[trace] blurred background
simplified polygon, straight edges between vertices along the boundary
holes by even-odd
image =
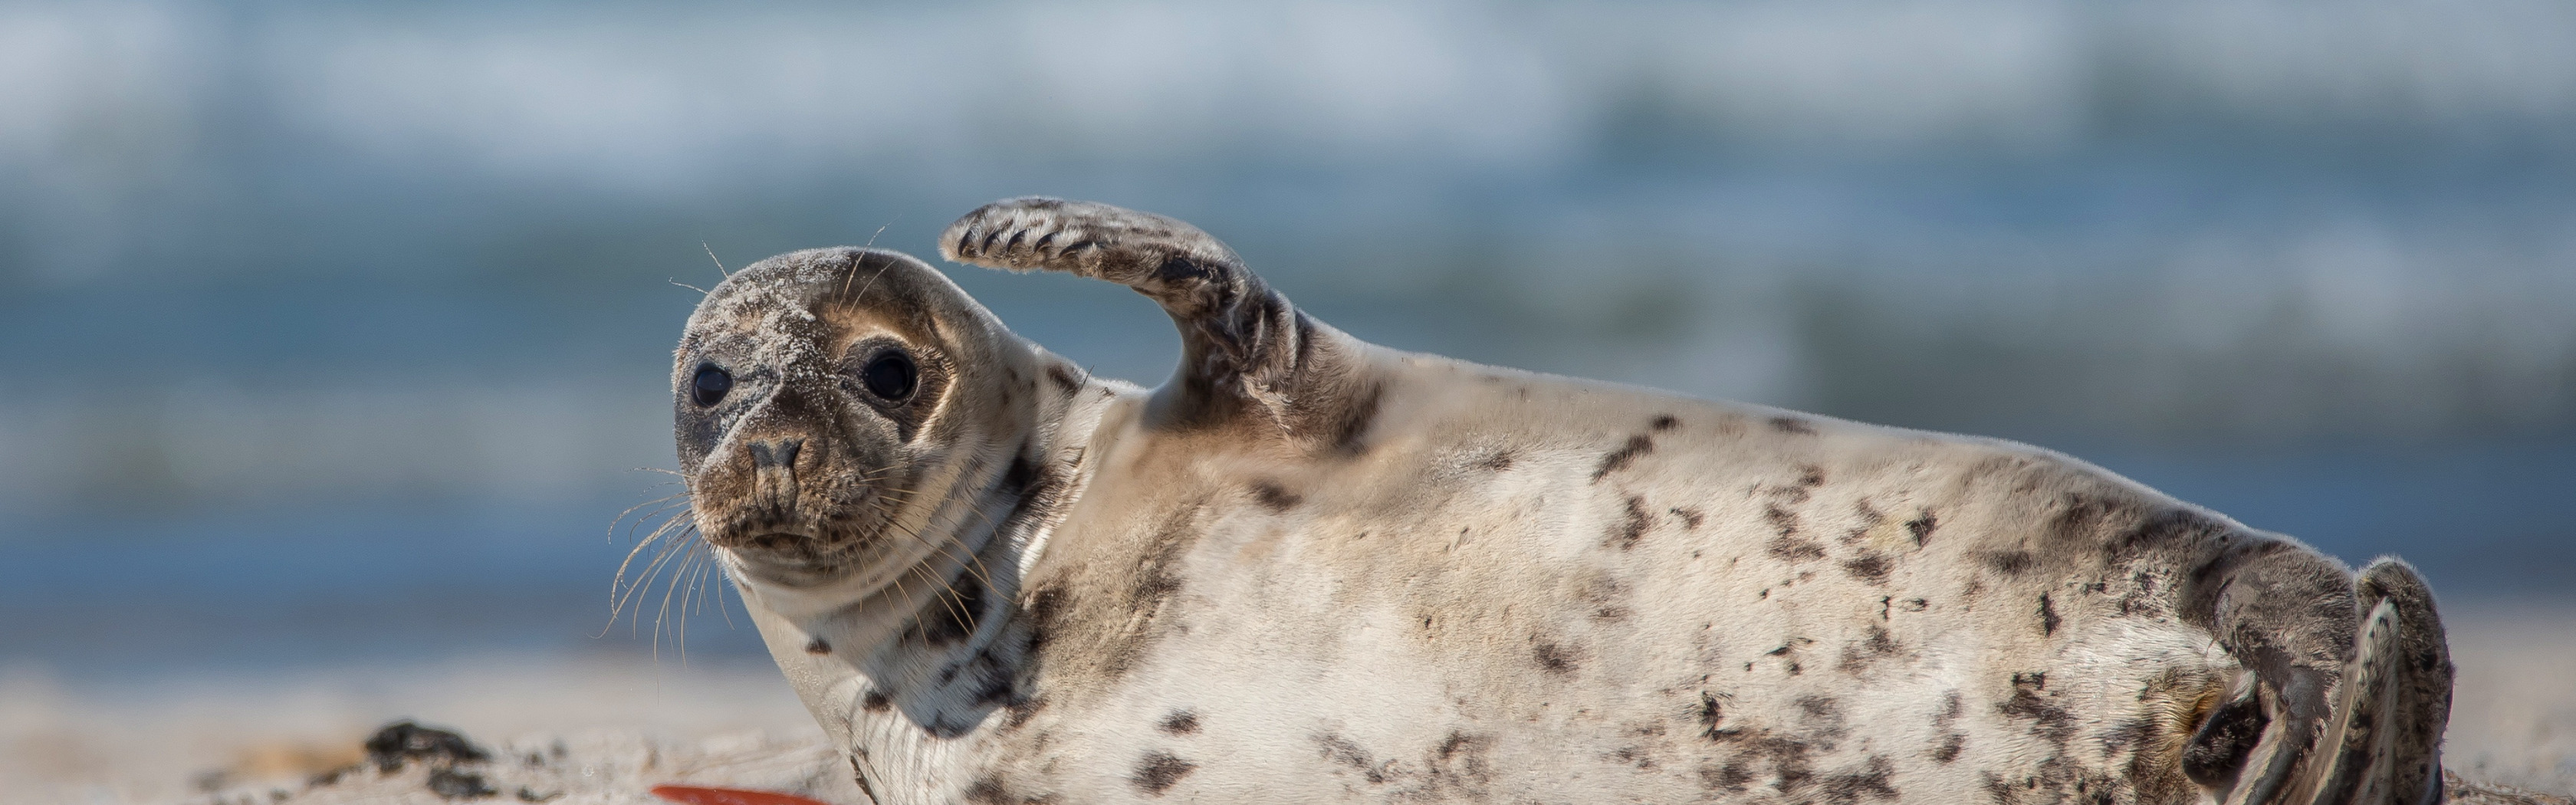
[[[1034,193],[1094,199],[1171,214],[1212,230],[1318,317],[1379,344],[1904,425],[1998,435],[2058,448],[2355,562],[2396,551],[2423,567],[2456,613],[2521,612],[2542,644],[2576,644],[2566,583],[2576,563],[2576,197],[2576,7],[2557,0],[1828,0],[1824,2],[1006,2],[714,5],[608,3],[104,2],[0,4],[0,668],[0,726],[65,702],[222,678],[263,679],[505,658],[677,665],[673,635],[610,620],[609,582],[633,541],[619,513],[673,493],[668,349],[717,270],[795,248],[869,242],[934,258],[938,229],[985,200]],[[1177,356],[1168,323],[1141,297],[1106,285],[949,268],[1018,332],[1109,375],[1156,383]],[[756,638],[717,590],[691,618],[690,662],[765,673]]]

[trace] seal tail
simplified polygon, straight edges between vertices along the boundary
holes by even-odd
[[[2242,766],[2246,771],[2222,800],[2227,805],[2439,805],[2443,796],[2439,744],[2448,715],[2453,675],[2444,630],[2424,580],[2405,562],[2384,556],[2364,569],[2355,581],[2356,598],[2367,610],[2324,718],[2302,718],[2291,708],[2259,727],[2261,736]],[[2221,706],[2194,739],[2194,750],[2223,743],[2231,708],[2252,714],[2235,719],[2237,734],[2245,734],[2246,719],[2263,720],[2265,716],[2235,702]],[[2291,680],[2293,690],[2316,680]],[[2250,704],[2255,696],[2250,692],[2238,701]]]

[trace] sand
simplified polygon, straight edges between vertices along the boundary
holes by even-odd
[[[72,679],[31,664],[0,670],[0,800],[32,804],[450,802],[433,791],[492,792],[487,802],[538,800],[559,805],[660,802],[642,791],[655,783],[685,782],[789,791],[833,803],[864,802],[848,780],[847,767],[772,669],[754,658],[690,663],[624,654],[571,657],[498,654],[401,665],[329,668],[211,678]],[[2453,605],[2447,613],[2459,676],[2445,759],[2465,780],[2531,789],[2523,792],[2454,786],[2455,803],[2546,802],[2576,791],[2576,604]],[[446,762],[417,761],[389,773],[368,762],[359,745],[389,722],[408,718],[455,730],[495,756],[434,780]],[[332,785],[313,785],[314,776],[342,769]]]

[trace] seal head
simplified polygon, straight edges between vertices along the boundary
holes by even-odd
[[[672,378],[678,455],[699,529],[735,570],[776,589],[829,588],[861,597],[894,581],[894,575],[969,546],[946,542],[960,531],[932,526],[971,507],[974,490],[1000,472],[981,447],[1016,442],[1032,421],[1036,395],[1025,392],[1040,360],[1036,351],[936,271],[912,257],[881,250],[840,248],[800,251],[760,261],[718,284],[690,317],[676,352]]]

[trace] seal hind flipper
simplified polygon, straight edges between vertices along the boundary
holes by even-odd
[[[2357,579],[2356,591],[2363,602],[2375,601],[2347,667],[2334,718],[2317,746],[2320,754],[2310,762],[2315,781],[2312,805],[2431,805],[2441,800],[2439,741],[2447,718],[2453,669],[2447,654],[2445,636],[2423,580],[2404,562],[2384,557],[2368,566]]]
[[[2439,749],[2450,711],[2455,671],[2447,646],[2447,634],[2435,606],[2429,584],[2407,563],[2394,557],[2380,557],[2360,572],[2357,587],[2361,600],[2381,599],[2396,605],[2397,627],[2398,703],[2394,739],[2397,752],[2394,788],[2401,802],[2437,803],[2443,799]]]
[[[2319,575],[2309,562],[2249,561],[2225,573],[2220,588],[2243,585],[2255,592],[2241,601],[2222,593],[2215,631],[2260,682],[2258,695],[2218,707],[2186,746],[2185,771],[2196,781],[2222,790],[2225,805],[2431,805],[2441,800],[2438,745],[2448,712],[2452,672],[2442,628],[2423,580],[2401,561],[2383,557],[2352,580],[2350,597],[2321,595],[2287,581]],[[2329,644],[2349,646],[2345,662],[2321,667],[2314,659]],[[2332,613],[2349,606],[2368,612],[2354,623]],[[2242,706],[2259,698],[2261,713]]]
[[[1004,269],[1058,271],[1123,284],[1156,301],[1174,321],[1183,339],[1182,362],[1171,383],[1155,392],[1155,415],[1167,425],[1208,426],[1247,414],[1274,430],[1314,442],[1332,442],[1359,406],[1373,405],[1373,386],[1357,377],[1359,342],[1304,315],[1245,266],[1231,249],[1199,228],[1168,217],[1098,203],[1023,196],[987,204],[954,221],[940,237],[941,254],[951,261]]]

